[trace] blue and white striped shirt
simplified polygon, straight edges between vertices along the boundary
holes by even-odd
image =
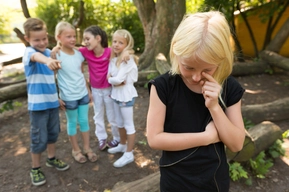
[[[37,111],[60,107],[59,106],[58,97],[57,92],[54,75],[54,71],[50,70],[46,65],[36,62],[33,62],[30,60],[32,55],[38,51],[31,47],[27,47],[24,54],[23,59],[24,68],[25,72],[27,85],[28,103],[28,110],[33,111]],[[46,49],[42,54],[48,57],[50,56],[50,50]]]

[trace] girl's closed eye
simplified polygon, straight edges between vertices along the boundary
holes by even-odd
[[[208,69],[204,70],[204,72],[208,73],[212,71],[212,69]]]
[[[194,68],[183,64],[182,66],[187,70],[194,70]]]

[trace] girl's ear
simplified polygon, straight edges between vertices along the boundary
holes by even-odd
[[[57,37],[57,41],[58,40],[60,39],[60,35],[55,36]]]
[[[100,42],[101,40],[101,36],[99,35],[97,35],[95,36],[96,40]]]

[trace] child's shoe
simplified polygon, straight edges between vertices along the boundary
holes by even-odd
[[[109,142],[108,141],[107,145],[110,149],[111,148],[118,146],[119,142],[120,141],[114,140],[113,140]]]
[[[107,146],[107,144],[106,139],[102,139],[104,140],[99,140],[99,150],[101,150],[101,151],[105,149]]]
[[[46,183],[46,179],[44,173],[39,169],[35,170],[31,169],[30,174],[31,180],[33,185],[38,186],[42,185]]]
[[[84,155],[86,155],[90,162],[96,162],[98,160],[98,156],[93,152],[91,148],[87,149],[84,149]]]
[[[113,166],[119,168],[124,166],[134,161],[134,157],[133,152],[126,152],[121,156],[123,157],[119,158],[116,162],[114,162]]]
[[[64,171],[68,169],[69,169],[70,166],[61,160],[55,158],[54,160],[50,160],[47,158],[46,162],[46,166],[49,167],[54,167],[58,170],[60,171]]]
[[[114,153],[123,152],[124,154],[125,150],[126,152],[127,146],[125,143],[124,145],[120,143],[119,145],[118,143],[118,146],[111,148],[108,149],[108,152],[114,154]]]

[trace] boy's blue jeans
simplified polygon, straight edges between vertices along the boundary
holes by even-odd
[[[33,153],[37,154],[41,153],[46,150],[47,146],[47,144],[51,144],[56,142],[57,141],[60,130],[59,112],[59,108],[51,108],[53,109],[49,109],[40,111],[29,111],[30,119],[30,137],[31,141],[30,146],[30,151]]]

